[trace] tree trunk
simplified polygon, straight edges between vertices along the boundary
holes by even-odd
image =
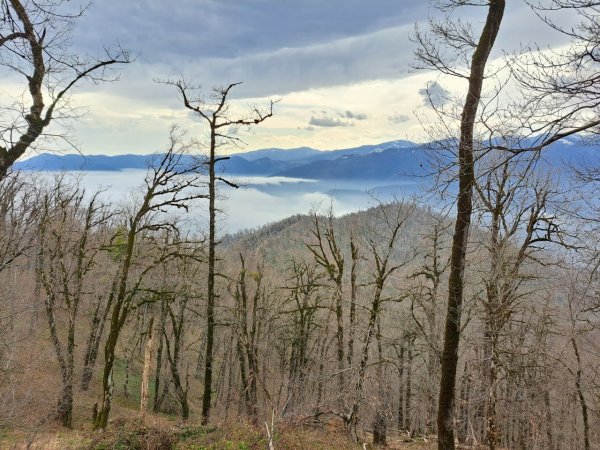
[[[497,398],[497,365],[496,361],[497,347],[497,335],[495,332],[488,330],[485,337],[484,354],[484,378],[486,383],[485,387],[487,391],[486,400],[485,417],[486,427],[485,434],[487,443],[489,450],[496,450],[500,442],[500,433],[497,426],[497,414],[496,410]]]
[[[156,361],[153,407],[153,412],[159,412],[161,403],[159,394],[162,370],[163,356],[164,338],[166,314],[166,305],[164,300],[161,305],[161,313],[159,326],[157,330],[158,338],[158,345]]]
[[[379,445],[386,446],[387,438],[387,422],[385,412],[381,409],[381,405],[378,405],[375,415],[373,426],[373,445]]]
[[[108,418],[110,413],[112,397],[114,386],[113,373],[113,369],[115,357],[114,353],[116,347],[117,335],[113,333],[110,333],[105,346],[105,366],[103,372],[103,395],[100,409],[95,419],[94,424],[94,429],[105,429],[108,423]]]
[[[347,359],[348,367],[352,367],[354,352],[354,342],[355,330],[356,312],[357,290],[357,276],[358,262],[360,258],[358,247],[355,243],[352,235],[350,238],[351,258],[352,260],[350,276],[350,308],[349,315],[348,338],[348,346]]]
[[[547,439],[546,445],[549,450],[554,450],[555,446],[554,447],[553,426],[552,413],[550,399],[550,391],[546,389],[544,392],[544,405],[546,409],[545,425],[546,429],[546,441]]]
[[[57,329],[56,319],[54,314],[55,306],[55,296],[51,293],[45,297],[45,304],[51,339],[56,353],[59,364],[61,376],[61,394],[58,403],[56,413],[57,417],[65,427],[71,428],[72,424],[73,396],[73,371],[74,333],[74,325],[72,321],[69,322],[68,339],[66,351],[66,355],[63,354],[65,350],[60,341]]]
[[[412,338],[409,337],[408,343],[407,356],[406,363],[407,361],[406,374],[405,409],[404,418],[404,427],[412,436],[411,418],[410,413],[411,415],[412,387],[412,362],[413,356],[412,349],[413,343]]]
[[[147,331],[147,337],[144,354],[144,363],[141,383],[140,404],[140,412],[143,420],[148,409],[149,389],[150,374],[152,359],[152,353],[153,351],[155,334],[154,329],[154,319],[153,315],[150,319]]]
[[[404,354],[405,350],[404,343],[403,341],[399,352],[398,365],[398,398],[397,421],[397,426],[400,430],[404,428],[405,416],[405,402],[404,389],[405,385],[404,380],[404,371],[405,359]]]
[[[571,342],[576,358],[578,366],[575,376],[575,385],[580,404],[583,423],[584,450],[590,450],[590,439],[589,416],[587,403],[582,388],[582,375],[581,360],[579,350],[575,338],[571,337]]]
[[[207,425],[210,419],[212,388],[212,373],[215,319],[214,317],[215,297],[215,274],[216,252],[216,209],[215,205],[216,195],[215,153],[216,147],[216,131],[213,123],[211,125],[211,136],[209,170],[209,244],[207,288],[206,337],[206,347],[204,373],[204,383],[202,403],[201,421],[202,425]]]
[[[108,299],[104,309],[101,315],[102,305],[102,297],[99,297],[94,312],[89,336],[87,341],[80,387],[82,391],[87,391],[92,378],[95,365],[99,351],[107,318],[111,305],[111,298]],[[112,290],[114,292],[114,285]]]
[[[384,362],[383,357],[383,350],[381,340],[381,336],[380,321],[378,321],[377,344],[379,359],[377,369],[378,397],[373,425],[373,443],[376,445],[387,445],[387,403],[384,385],[384,377],[383,366]]]
[[[441,376],[438,409],[438,449],[443,450],[455,450],[454,427],[455,388],[461,325],[465,260],[471,222],[473,189],[475,180],[473,147],[475,119],[480,101],[486,63],[498,33],[505,6],[505,0],[490,0],[487,18],[477,46],[473,54],[468,91],[461,119],[461,134],[458,152],[459,174],[459,190],[456,203],[457,213],[451,253],[448,302],[441,367]]]
[[[343,402],[342,398],[346,388],[344,369],[344,346],[343,301],[343,295],[341,279],[336,287],[335,298],[335,309],[337,329],[336,333],[337,357],[338,383],[338,390],[341,405]]]

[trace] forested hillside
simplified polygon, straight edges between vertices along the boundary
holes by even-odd
[[[214,368],[213,415],[226,422],[237,416],[257,425],[274,417],[278,423],[349,430],[354,435],[395,440],[400,432],[417,440],[435,434],[435,418],[452,222],[442,214],[413,202],[382,204],[366,211],[337,218],[326,210],[290,218],[255,230],[225,237],[219,247]],[[115,418],[127,416],[143,402],[149,410],[193,421],[200,413],[198,399],[204,365],[206,244],[202,237],[176,232],[176,216],[145,215],[129,248],[132,221],[144,210],[138,200],[117,209],[105,204],[64,175],[48,186],[35,186],[13,177],[3,182],[2,278],[5,318],[3,332],[5,365],[2,389],[4,424],[18,429],[43,428],[54,413],[72,426],[83,427],[97,412],[106,362],[114,358],[110,388]],[[550,181],[533,177],[526,165],[515,165],[501,177],[492,174],[482,185],[474,237],[470,246],[465,305],[459,381],[458,432],[462,441],[477,441],[485,438],[486,404],[493,391],[496,420],[504,425],[502,439],[512,446],[544,446],[554,440],[577,442],[581,407],[577,400],[583,379],[593,383],[595,329],[584,326],[595,291],[591,269],[557,249],[576,243],[552,225],[549,213],[555,200]],[[115,348],[105,346],[116,327],[120,327]],[[121,313],[116,324],[112,311],[121,300]],[[125,291],[118,290],[128,263]],[[151,180],[169,176],[159,171]]]

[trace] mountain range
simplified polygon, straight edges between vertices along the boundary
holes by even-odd
[[[219,163],[223,172],[235,175],[260,176],[275,176],[323,180],[347,179],[380,180],[392,180],[399,177],[424,175],[427,163],[426,146],[403,140],[398,140],[374,145],[365,145],[357,147],[333,150],[319,150],[308,147],[287,149],[269,148],[230,155],[229,159]],[[146,169],[153,155],[137,155],[131,154],[111,156],[101,155],[61,154],[43,153],[14,164],[14,170],[33,171],[119,171],[129,169]],[[583,161],[587,161],[599,152],[600,147],[587,144],[577,137],[558,140],[543,155],[551,166],[557,167],[566,162],[572,164]]]

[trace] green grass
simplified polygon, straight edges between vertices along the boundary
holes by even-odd
[[[133,361],[129,368],[129,375],[127,388],[128,396],[126,398],[123,390],[126,372],[126,360],[118,357],[115,361],[113,369],[114,385],[114,397],[122,405],[127,407],[138,408],[141,400],[141,380],[142,374]],[[155,382],[154,377],[151,376],[149,386],[149,404],[153,405]]]

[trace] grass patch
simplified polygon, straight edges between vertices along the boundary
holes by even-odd
[[[134,408],[139,408],[141,397],[141,381],[142,373],[133,360],[130,364],[128,378],[127,375],[127,361],[121,358],[117,358],[114,363],[113,372],[115,399],[124,406]],[[149,404],[153,405],[154,397],[155,382],[154,377],[150,377],[149,384]],[[124,386],[127,377],[127,396],[125,395]]]

